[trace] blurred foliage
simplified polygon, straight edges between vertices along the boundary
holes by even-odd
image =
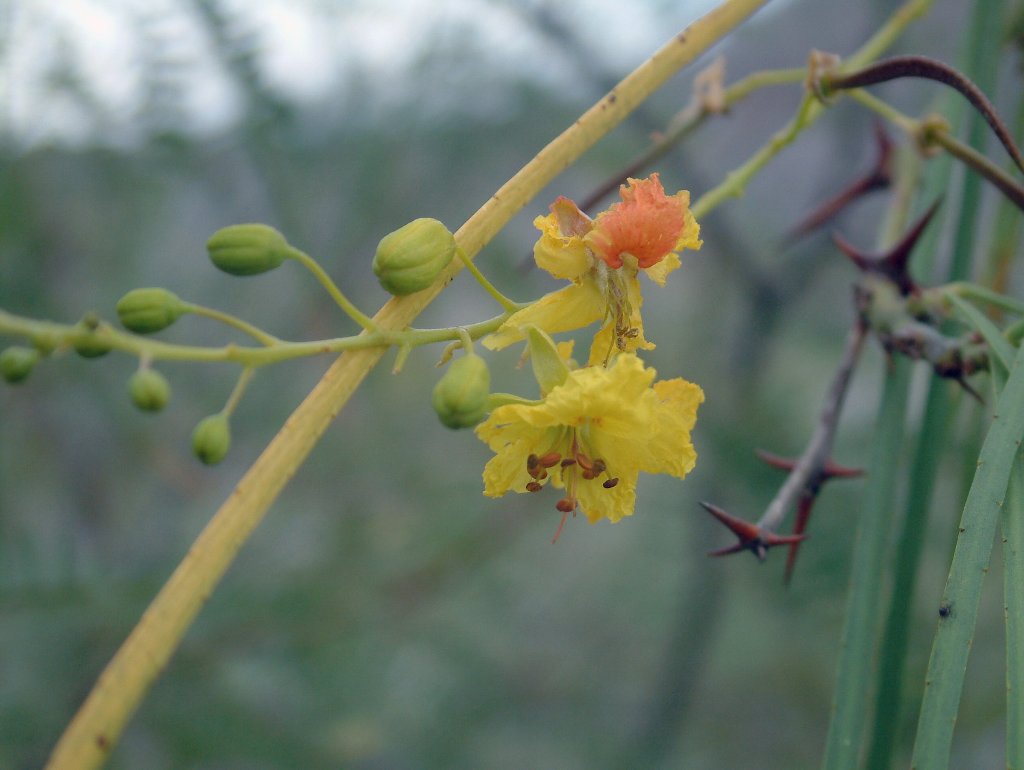
[[[785,229],[871,162],[870,118],[843,103],[754,182],[746,196],[702,221],[704,245],[666,289],[649,291],[644,318],[659,346],[650,359],[664,377],[685,376],[708,393],[694,437],[701,459],[685,484],[658,478],[642,482],[637,515],[617,525],[572,523],[552,548],[557,512],[524,496],[493,501],[481,496],[480,470],[489,453],[473,436],[441,428],[429,407],[435,353],[416,351],[400,376],[375,371],[341,415],[235,564],[113,754],[113,768],[804,767],[816,765],[824,742],[858,482],[832,485],[823,496],[792,585],[782,587],[782,559],[708,561],[703,554],[723,541],[696,502],[712,498],[754,518],[781,478],[754,459],[754,447],[796,455],[808,436],[852,314],[851,273],[822,232],[783,249]],[[387,84],[368,71],[353,72],[338,97],[307,105],[268,81],[259,27],[240,4],[197,0],[135,12],[143,100],[133,114],[104,113],[74,57],[57,56],[44,99],[75,102],[95,130],[88,142],[27,144],[4,121],[0,154],[0,306],[14,312],[69,321],[92,309],[109,319],[118,296],[137,286],[165,286],[186,299],[239,314],[286,338],[313,338],[351,331],[324,293],[297,269],[239,281],[209,269],[202,244],[221,225],[265,221],[325,263],[337,282],[369,312],[385,300],[368,266],[380,235],[417,216],[437,217],[454,228],[622,73],[600,57],[616,37],[588,38],[558,4],[479,3],[479,14],[514,15],[553,63],[558,82],[539,81],[535,60],[496,68],[465,28],[424,29],[435,37],[400,75],[420,98],[383,110],[370,107]],[[197,420],[220,407],[232,384],[232,367],[160,365],[175,389],[170,406],[157,416],[135,412],[125,389],[136,362],[114,355],[92,362],[68,356],[41,364],[25,386],[0,390],[0,767],[38,767],[95,678],[221,500],[328,364],[306,360],[260,372],[233,418],[234,447],[224,465],[205,469],[188,454],[189,434]],[[478,263],[510,296],[527,298],[551,288],[546,276],[520,269],[535,234],[529,222],[559,193],[579,198],[636,154],[689,96],[689,78],[682,76],[566,174],[488,247]],[[730,80],[758,68],[802,65],[807,50],[852,51],[890,10],[880,3],[834,5],[795,0],[761,14],[724,45]],[[659,167],[667,189],[707,190],[789,117],[800,96],[793,87],[761,92],[705,128]],[[959,441],[970,444],[982,412],[969,404],[960,413],[927,540],[908,677],[920,682],[961,498]],[[997,596],[982,611],[957,740],[972,766],[993,766],[1001,752],[1002,657]],[[216,133],[189,126],[188,94],[198,76],[193,54],[202,45],[214,52],[239,107],[238,118]],[[837,461],[863,464],[885,363],[874,349],[857,375],[840,431]],[[942,1],[900,44],[900,50],[956,60],[961,5]],[[420,320],[424,326],[491,316],[488,298],[464,275]],[[885,202],[880,194],[843,215],[836,225],[853,241],[870,248]],[[530,393],[530,381],[510,354],[490,357],[497,389]],[[934,90],[900,85],[886,94],[912,113],[926,110]],[[225,332],[188,318],[188,340],[223,341]],[[666,3],[650,3],[664,18],[663,38],[688,20]],[[333,23],[346,24],[345,5],[309,4]],[[162,17],[173,10],[196,23],[187,33]],[[105,129],[136,138],[124,145],[102,141]]]

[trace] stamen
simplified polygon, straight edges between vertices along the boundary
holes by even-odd
[[[618,484],[619,480],[617,477],[606,480],[602,485],[606,489],[610,489],[614,487]]]
[[[531,481],[526,484],[526,490],[532,493],[539,492],[544,487],[536,481]]]
[[[556,543],[561,533],[567,518],[570,512],[575,516],[575,511],[578,503],[573,497],[567,497],[560,500],[556,503],[556,509],[562,513],[561,519],[555,534],[552,540],[552,544]]]
[[[531,471],[539,467],[540,463],[538,456],[535,454],[530,454],[527,459],[526,464],[527,471]]]
[[[563,512],[562,516],[553,538],[551,542],[554,545],[558,540],[563,528],[567,518],[569,512]]]
[[[576,464],[576,460],[572,458],[566,458],[561,461],[561,468],[565,468]]]

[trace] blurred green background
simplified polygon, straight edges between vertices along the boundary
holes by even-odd
[[[663,288],[647,291],[645,323],[658,348],[647,358],[663,376],[700,382],[707,395],[694,435],[699,464],[688,479],[643,478],[635,516],[615,525],[571,521],[556,546],[549,544],[559,518],[546,497],[483,498],[479,473],[490,452],[471,434],[443,429],[428,406],[440,348],[414,351],[400,376],[389,374],[391,356],[366,381],[255,533],[131,723],[109,765],[114,768],[796,768],[817,766],[824,742],[851,547],[860,503],[859,482],[836,483],[823,492],[792,586],[782,584],[783,555],[710,561],[703,554],[730,541],[697,505],[703,499],[755,520],[782,479],[754,458],[755,447],[796,456],[807,440],[853,313],[849,290],[855,275],[821,232],[784,247],[786,228],[872,163],[871,118],[842,102],[757,178],[745,194],[701,221],[705,244]],[[136,286],[164,286],[187,299],[241,315],[283,338],[347,335],[353,329],[312,279],[294,266],[253,279],[231,279],[207,264],[204,241],[218,227],[243,221],[267,221],[320,260],[345,291],[370,313],[386,299],[368,268],[378,238],[416,216],[435,216],[455,228],[513,173],[644,57],[709,6],[694,3],[398,2],[184,0],[53,3],[13,0],[0,13],[0,307],[15,313],[70,322],[91,310],[111,319],[117,298]],[[115,650],[221,501],[330,362],[308,359],[260,371],[235,415],[233,449],[223,465],[206,469],[190,455],[188,438],[197,420],[221,407],[235,379],[230,365],[159,364],[175,390],[170,407],[155,416],[135,411],[125,389],[136,362],[118,354],[92,362],[66,355],[43,363],[23,387],[0,387],[0,768],[37,768]],[[705,57],[563,175],[482,252],[477,263],[507,294],[525,300],[557,286],[547,275],[521,268],[536,235],[530,223],[560,193],[579,199],[638,154],[689,98],[691,78]],[[777,0],[712,53],[726,56],[729,82],[756,69],[802,66],[811,48],[849,54],[875,30],[895,4]],[[707,125],[657,166],[666,187],[702,194],[757,148],[793,113],[801,92],[793,85],[762,91]],[[908,670],[908,736],[982,409],[963,404],[934,507]],[[975,641],[952,766],[992,767],[1002,764],[1002,632],[998,590],[992,590]],[[885,361],[873,344],[856,376],[843,418],[835,459],[864,465]],[[896,50],[957,61],[965,19],[962,3],[939,0],[929,16],[909,29]],[[417,322],[424,327],[484,319],[497,309],[465,274]],[[846,212],[833,225],[861,247],[873,247],[889,194],[880,192]],[[912,115],[934,108],[938,87],[917,82],[878,90]],[[497,389],[533,394],[511,351],[488,356]],[[164,335],[170,340],[218,344],[234,336],[191,317]],[[995,102],[1011,115],[1020,96],[1018,61],[1007,56]]]

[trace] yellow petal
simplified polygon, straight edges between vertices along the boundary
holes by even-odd
[[[582,238],[577,235],[563,235],[560,230],[557,215],[553,213],[547,216],[535,218],[534,224],[542,233],[534,247],[534,257],[538,266],[557,278],[568,280],[574,280],[582,277],[591,268],[593,261]]]
[[[697,456],[689,436],[696,421],[697,409],[704,399],[704,394],[700,386],[679,378],[655,383],[653,390],[659,402],[655,410],[657,415],[649,441],[653,461],[643,470],[654,473],[665,473],[682,478],[694,467]]]
[[[481,343],[489,349],[498,350],[525,338],[524,326],[534,325],[550,334],[578,329],[586,326],[601,318],[604,314],[605,300],[595,281],[584,280],[547,295],[511,316],[495,333],[484,338]]]
[[[681,266],[681,261],[678,253],[672,252],[659,262],[643,270],[648,277],[660,286],[665,286],[667,275]]]
[[[521,439],[498,450],[493,458],[486,463],[483,473],[484,495],[491,497],[499,497],[510,491],[526,491],[526,485],[531,479],[526,469],[526,458],[534,451],[529,442]]]
[[[581,509],[592,524],[602,519],[607,519],[614,524],[626,516],[634,514],[636,491],[636,476],[631,481],[621,478],[616,486],[610,489],[606,489],[598,485],[583,485],[578,493],[578,499]]]
[[[674,251],[679,251],[685,249],[699,250],[702,246],[702,242],[699,237],[700,233],[700,227],[691,211],[687,208],[685,215],[683,229]],[[687,204],[688,202],[688,193],[687,195]]]

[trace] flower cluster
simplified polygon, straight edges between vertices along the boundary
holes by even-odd
[[[655,347],[646,337],[640,312],[642,304],[640,272],[662,287],[669,273],[680,267],[679,251],[700,248],[699,227],[690,211],[688,191],[667,196],[656,174],[645,180],[631,180],[620,189],[621,201],[591,219],[573,201],[560,196],[535,224],[541,234],[533,253],[538,266],[569,284],[511,315],[497,331],[483,340],[483,346],[497,350],[527,338],[543,398],[532,403],[519,400],[498,406],[475,431],[496,454],[484,470],[485,495],[497,497],[510,491],[538,493],[548,484],[564,492],[554,507],[563,514],[558,533],[570,513],[583,512],[592,523],[605,518],[614,523],[633,513],[639,472],[665,473],[682,478],[694,467],[697,455],[689,438],[703,394],[701,387],[680,378],[655,382],[656,372],[643,364],[636,352]],[[582,328],[600,322],[592,342],[586,367],[573,369],[563,347],[556,348],[548,335]]]
[[[551,214],[536,219],[534,224],[542,233],[533,251],[537,265],[556,278],[570,281],[569,285],[544,297],[510,317],[497,333],[484,340],[484,346],[497,350],[524,338],[524,329],[532,325],[553,334],[583,328],[599,320],[603,322],[592,344],[588,364],[607,364],[614,353],[653,349],[654,345],[646,340],[640,313],[642,302],[639,272],[643,273],[661,287],[669,274],[681,265],[677,251],[700,248],[699,227],[689,209],[689,192],[683,191],[667,197],[656,173],[646,180],[631,180],[619,190],[622,200],[592,220],[568,198],[560,197],[551,206]]]

